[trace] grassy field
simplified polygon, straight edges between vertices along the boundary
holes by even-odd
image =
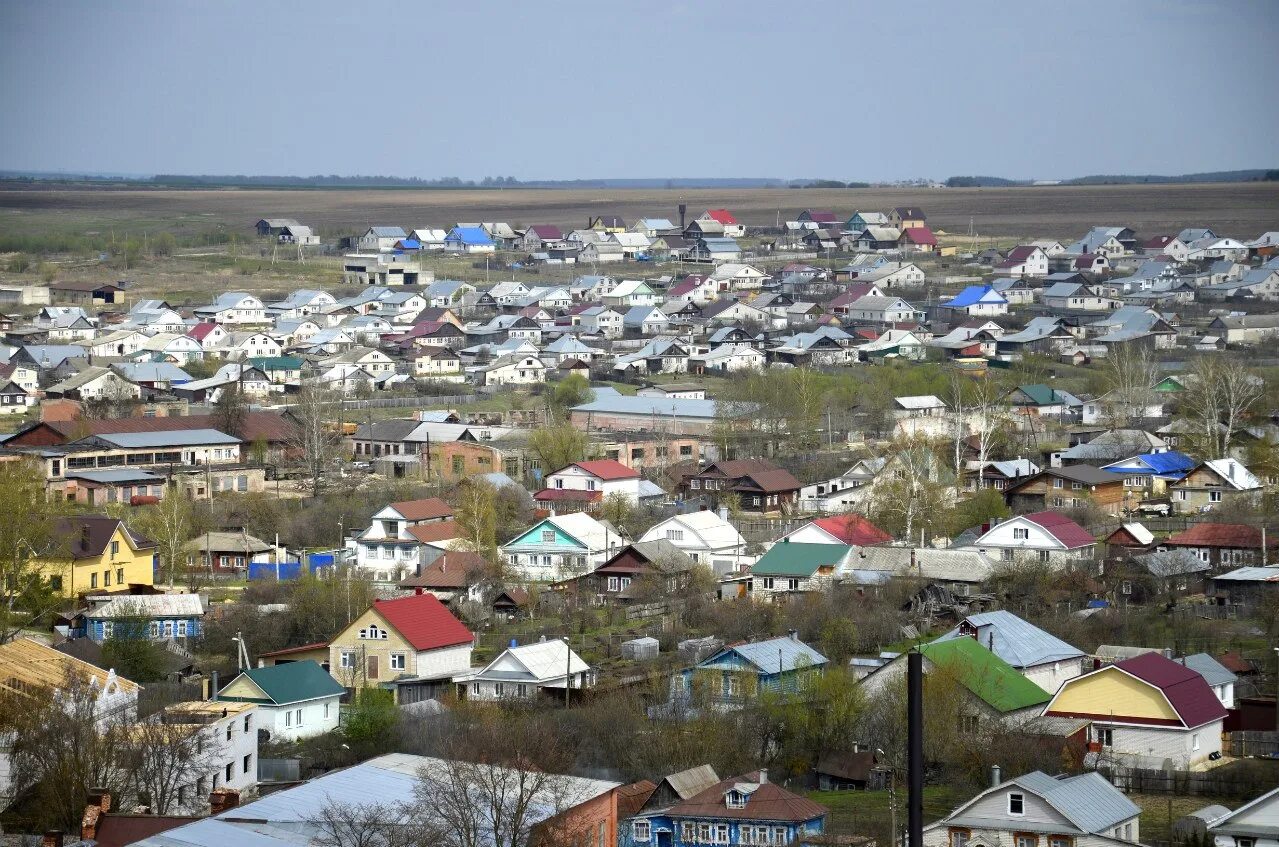
[[[1279,183],[1235,183],[1229,184],[1038,187],[971,189],[821,189],[397,190],[94,189],[0,186],[0,232],[13,234],[105,232],[134,233],[169,230],[180,236],[222,230],[248,237],[252,223],[261,217],[293,217],[330,235],[353,233],[373,224],[396,224],[407,227],[447,227],[458,221],[502,220],[518,226],[544,222],[578,228],[593,214],[617,214],[629,221],[639,217],[666,217],[678,221],[678,205],[684,202],[693,218],[709,207],[727,207],[747,225],[771,225],[809,207],[833,210],[846,216],[857,210],[886,210],[903,204],[923,207],[934,229],[967,234],[970,223],[982,236],[1012,238],[1039,237],[1070,238],[1094,224],[1126,225],[1144,234],[1177,231],[1188,225],[1205,225],[1236,236],[1252,237],[1264,230],[1279,229]]]

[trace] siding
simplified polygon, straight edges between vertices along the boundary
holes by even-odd
[[[1128,717],[1151,719],[1178,720],[1178,716],[1168,703],[1161,692],[1147,684],[1128,676],[1118,669],[1109,668],[1064,688],[1051,706],[1051,712],[1099,715],[1109,715],[1118,720]]]

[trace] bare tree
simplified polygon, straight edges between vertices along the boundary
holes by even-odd
[[[196,793],[200,778],[214,768],[218,739],[209,737],[208,726],[199,723],[167,721],[162,713],[129,729],[124,745],[124,757],[135,796],[145,798],[153,813],[161,815],[180,814],[201,803],[203,796]]]
[[[337,420],[340,411],[341,397],[334,391],[314,381],[307,381],[302,384],[296,400],[289,411],[298,427],[288,442],[289,449],[305,470],[312,496],[318,496],[324,485],[324,472],[331,461],[337,457],[341,438]]]
[[[436,842],[430,840],[431,827],[422,823],[412,807],[402,804],[351,804],[331,800],[320,812],[318,823],[319,831],[315,839],[316,847],[429,847]]]
[[[870,498],[871,517],[880,525],[906,539],[913,539],[917,531],[929,528],[942,518],[949,503],[949,481],[942,478],[945,463],[939,459],[936,443],[921,434],[897,437],[888,447],[887,463],[874,483]]]
[[[156,542],[167,573],[170,587],[175,585],[178,569],[183,567],[186,553],[186,546],[195,531],[195,517],[193,504],[186,488],[178,484],[169,486],[164,496],[159,503],[143,511],[138,517],[137,524],[139,531]]]
[[[1188,446],[1202,458],[1210,459],[1226,457],[1234,440],[1243,428],[1249,414],[1264,392],[1264,382],[1240,362],[1215,355],[1204,355],[1196,359],[1187,379],[1187,390],[1181,395],[1181,410],[1183,418],[1189,425]]]
[[[1114,426],[1124,428],[1145,417],[1145,412],[1154,399],[1153,387],[1158,379],[1158,368],[1151,351],[1147,346],[1134,343],[1121,343],[1113,346],[1108,352],[1103,373],[1107,391],[1103,398],[1103,413]]]

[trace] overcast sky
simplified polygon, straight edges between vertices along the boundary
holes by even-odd
[[[1045,179],[1100,173],[1172,173],[1279,166],[1279,5],[1274,1],[1115,0],[1056,2],[993,0],[766,2],[405,2],[388,3],[209,0],[0,0],[0,168],[135,173],[448,176],[514,175],[518,178],[723,177],[818,177],[874,180],[976,174]]]

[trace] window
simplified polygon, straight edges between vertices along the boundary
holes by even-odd
[[[716,824],[714,828],[714,842],[720,844],[729,844],[729,824]]]
[[[1200,748],[1200,736],[1197,732],[1191,735],[1192,751],[1198,751]]]
[[[1054,478],[1053,483],[1053,488],[1060,489],[1064,487],[1064,481],[1059,478]]]
[[[698,823],[697,840],[703,843],[708,843],[711,839],[711,834],[712,828],[710,823]]]
[[[391,670],[406,670],[406,654],[402,653],[391,653],[389,665]]]
[[[697,828],[696,824],[685,822],[681,824],[680,838],[686,842],[692,842],[696,840],[697,834]]]
[[[124,568],[118,568],[116,572],[116,581],[118,585],[123,585],[125,582]]]
[[[615,576],[609,576],[607,582],[607,590],[610,592],[616,592],[620,590],[620,578]]]
[[[1124,580],[1121,584],[1121,593],[1125,595],[1132,595],[1132,582],[1128,580]]]
[[[950,847],[966,847],[971,836],[971,831],[964,829],[957,829],[953,828],[949,830],[950,838]]]
[[[528,688],[527,684],[523,683],[519,683],[517,686],[517,695],[522,698],[527,696],[528,692]]]
[[[330,712],[331,704],[326,702],[323,706],[323,715],[324,719],[328,719],[330,716]]]
[[[726,802],[727,808],[734,809],[744,809],[746,805],[746,796],[739,792],[735,791],[730,791],[726,796]]]
[[[1257,839],[1248,837],[1235,837],[1235,843],[1236,847],[1255,847]]]
[[[1097,728],[1097,741],[1104,747],[1113,747],[1113,729],[1107,728]]]
[[[252,754],[247,754],[243,757],[242,764],[242,773],[247,775],[250,771],[252,758]]]
[[[1028,540],[1029,536],[1029,528],[1014,528],[1013,533],[1014,540]]]
[[[250,731],[251,725],[251,715],[245,715],[243,723],[243,730],[246,734]]]
[[[61,592],[63,585],[63,581],[61,576],[52,576],[50,579],[50,589],[56,592]]]
[[[1083,488],[1083,484],[1077,481],[1073,481],[1071,485],[1072,490],[1080,490]]]
[[[787,587],[789,591],[798,591],[799,587],[799,579],[793,578],[789,579],[788,578]]]
[[[471,690],[472,696],[479,696],[481,692],[481,688],[480,683],[477,682],[472,684]]]
[[[230,762],[226,764],[224,771],[225,775],[225,781],[229,782],[232,780],[234,771],[234,762]]]
[[[1016,847],[1037,847],[1038,841],[1038,837],[1034,835],[1023,833],[1018,833],[1015,837],[1015,843]]]
[[[684,533],[682,529],[668,529],[666,532],[666,538],[670,541],[680,541],[684,540]]]
[[[763,589],[772,590],[774,587],[774,577],[765,577],[761,579]]]
[[[651,823],[648,821],[635,821],[632,825],[632,834],[633,840],[641,842],[646,842],[651,840]]]
[[[119,542],[113,540],[110,544],[110,553],[113,558],[118,555],[119,549]]]
[[[555,532],[552,528],[551,530],[541,530],[541,543],[555,543]]]
[[[1024,815],[1024,795],[1017,792],[1010,792],[1007,797],[1008,803],[1008,814],[1017,816]]]
[[[1222,491],[1209,491],[1209,498],[1211,503],[1218,503],[1222,502]]]
[[[103,572],[103,583],[104,587],[110,587],[112,583],[112,576],[111,571],[108,570]]]
[[[1049,836],[1049,847],[1071,847],[1071,838],[1064,836]]]
[[[375,624],[371,624],[369,627],[361,629],[359,635],[360,639],[377,640],[386,640],[388,637],[387,631],[381,629]]]
[[[298,709],[294,711],[294,722],[296,726],[300,727],[303,723],[303,709]]]
[[[494,692],[495,696],[500,697],[504,696],[505,690],[504,683],[498,682],[494,684]]]
[[[345,669],[353,669],[356,665],[356,653],[349,651],[344,651],[340,653],[339,660],[339,667]]]

